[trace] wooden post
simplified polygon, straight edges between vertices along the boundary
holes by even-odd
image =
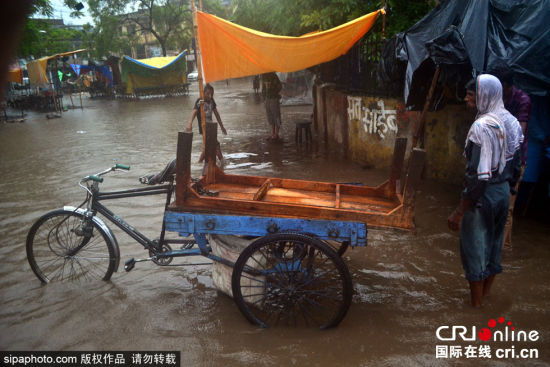
[[[322,99],[322,117],[324,138],[325,146],[328,146],[328,118],[327,114],[328,107],[327,109],[326,87],[322,87],[322,93],[321,91]]]
[[[426,152],[424,149],[414,148],[410,158],[404,191],[404,196],[403,201],[405,206],[408,207],[414,208],[414,198],[420,182],[423,168],[424,167]]]
[[[179,132],[178,135],[177,149],[176,166],[176,207],[181,208],[184,204],[188,189],[190,185],[191,173],[191,153],[193,133],[191,132]]]
[[[382,22],[382,40],[385,41],[386,37],[386,30],[385,32],[386,24],[386,1],[384,0],[382,0],[382,7],[384,10],[384,12],[382,14],[383,21]]]
[[[204,108],[204,93],[203,86],[202,65],[202,61],[200,47],[200,43],[198,31],[197,11],[195,3],[195,0],[192,0],[193,24],[194,33],[195,39],[195,43],[197,59],[196,61],[198,73],[198,79],[200,99],[200,110],[201,122],[203,134],[203,153],[206,154],[206,124]],[[200,6],[202,11],[202,0],[200,0]]]
[[[54,58],[55,66],[55,73],[53,78],[55,82],[53,84],[53,91],[54,105],[57,113],[60,115],[62,114],[62,109],[59,103],[58,98],[58,94],[56,89],[56,85],[58,85],[58,74],[57,76],[58,68],[58,60],[59,56],[58,56]]]
[[[217,124],[213,122],[206,123],[206,128],[205,132],[206,136],[205,153],[205,161],[207,165],[206,180],[206,184],[211,184],[215,182],[216,159],[217,141]]]
[[[80,105],[81,109],[83,109],[82,98],[82,85],[79,84],[79,91]]]
[[[74,109],[74,103],[72,97],[72,90],[69,94],[72,108]]]
[[[396,192],[401,193],[401,187],[397,187],[398,183],[402,187],[401,178],[401,174],[404,164],[404,160],[407,144],[407,138],[400,137],[395,139],[394,151],[392,160],[391,169],[389,180],[385,192],[386,197],[390,198],[394,196]]]
[[[440,66],[437,66],[433,76],[428,94],[421,114],[416,131],[413,137],[412,148],[416,148],[417,147],[422,148],[424,144],[424,140],[423,138],[424,132],[424,128],[426,115],[432,100],[435,88],[440,72]],[[418,143],[420,139],[420,145]]]
[[[316,132],[318,132],[318,122],[319,114],[318,110],[319,108],[319,104],[317,98],[318,86],[317,84],[313,84],[312,89],[313,109],[313,125]]]

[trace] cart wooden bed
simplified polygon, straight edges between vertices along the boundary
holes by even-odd
[[[178,142],[176,176],[176,200],[167,210],[177,212],[192,212],[271,217],[349,221],[366,223],[370,227],[395,228],[409,230],[414,229],[414,201],[425,157],[425,151],[414,148],[409,158],[408,171],[403,175],[404,162],[407,140],[401,137],[396,140],[390,176],[387,181],[376,187],[280,178],[237,175],[226,174],[215,165],[216,123],[206,125],[206,152],[207,172],[198,182],[191,182],[190,167],[192,133],[179,133]]]

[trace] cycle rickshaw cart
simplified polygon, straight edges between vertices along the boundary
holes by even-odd
[[[160,266],[168,266],[177,257],[201,256],[232,268],[230,292],[239,308],[249,321],[264,327],[280,323],[313,325],[323,328],[335,326],[343,319],[351,304],[353,289],[350,273],[341,256],[348,246],[367,246],[367,224],[372,227],[412,230],[415,192],[419,182],[425,155],[423,150],[414,149],[409,159],[409,166],[402,185],[400,179],[405,155],[406,139],[396,139],[390,179],[377,187],[253,176],[228,175],[215,166],[216,124],[208,123],[206,153],[208,167],[206,175],[197,180],[191,180],[190,167],[192,133],[179,133],[176,166],[176,184],[161,185],[113,192],[99,192],[100,176],[117,169],[130,169],[120,164],[96,175],[87,176],[80,181],[89,194],[79,207],[67,207],[44,214],[30,229],[26,242],[27,257],[34,273],[44,283],[54,280],[109,279],[119,268],[120,254],[116,236],[97,214],[101,214],[148,250],[149,257],[141,260],[131,259],[125,262],[125,270],[130,271],[138,261],[151,261]],[[102,204],[102,200],[107,200],[159,194],[167,194],[162,229],[158,240],[150,240]],[[214,254],[210,239],[218,235],[238,236],[248,241],[236,261]],[[166,239],[166,230],[194,239]],[[171,249],[175,245],[181,245],[181,249]],[[171,200],[174,191],[176,200]]]
[[[351,303],[353,288],[350,274],[341,256],[348,246],[367,246],[367,224],[372,227],[411,230],[415,227],[413,221],[415,195],[425,158],[425,151],[414,148],[410,156],[407,173],[401,179],[407,142],[403,137],[396,140],[391,172],[388,180],[377,187],[253,176],[227,175],[215,165],[216,123],[206,123],[206,149],[207,173],[197,182],[191,182],[190,165],[192,133],[179,133],[176,175],[176,200],[167,207],[165,215],[166,230],[176,232],[183,236],[193,235],[199,247],[188,253],[198,254],[232,267],[231,287],[232,295],[241,312],[253,323],[266,327],[280,322],[309,324],[325,328],[337,325],[344,317]],[[207,241],[207,235],[245,236],[256,239],[243,250],[236,262],[214,255]],[[178,250],[165,253],[160,257],[187,256]]]
[[[402,175],[407,139],[396,139],[391,171],[388,181],[376,187],[289,179],[224,174],[216,165],[217,124],[205,123],[204,110],[201,106],[207,172],[197,181],[191,180],[191,157],[192,133],[179,133],[176,164],[176,184],[108,193],[99,193],[100,176],[113,170],[127,167],[118,165],[95,176],[87,176],[80,183],[88,192],[86,209],[69,207],[46,214],[33,225],[27,239],[27,254],[33,271],[44,282],[50,281],[43,269],[57,263],[55,276],[65,278],[65,270],[73,276],[98,276],[107,281],[119,266],[120,254],[114,234],[96,214],[100,213],[147,249],[151,260],[158,265],[168,265],[176,257],[202,256],[232,268],[231,293],[239,309],[249,321],[264,327],[279,323],[312,325],[324,328],[336,326],[345,316],[351,304],[353,289],[350,273],[341,256],[348,246],[365,246],[367,241],[367,224],[371,227],[413,229],[414,199],[425,156],[424,150],[412,149],[406,174]],[[165,216],[159,241],[151,241],[101,204],[101,200],[167,193]],[[218,235],[243,236],[251,242],[234,261],[214,254],[208,237]],[[88,248],[98,239],[107,246],[108,254],[103,258]],[[195,241],[165,239],[165,231],[175,232],[184,237],[193,236]],[[90,273],[82,273],[88,263],[103,262],[105,267]],[[53,260],[38,261],[38,246]],[[129,272],[138,260],[131,259],[124,265]],[[203,100],[201,67],[199,69],[199,91]],[[170,244],[183,244],[182,249],[172,249]],[[65,244],[64,238],[71,239],[72,244]],[[175,191],[175,201],[171,202],[172,191]],[[51,218],[60,219],[50,226]]]

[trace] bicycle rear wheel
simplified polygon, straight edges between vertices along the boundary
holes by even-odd
[[[28,234],[26,244],[27,259],[35,275],[44,283],[52,281],[70,281],[109,280],[115,268],[116,262],[115,249],[105,232],[93,220],[85,221],[82,214],[66,210],[57,210],[46,214],[37,220],[31,228]]]

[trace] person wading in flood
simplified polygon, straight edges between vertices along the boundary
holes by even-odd
[[[204,87],[204,110],[205,118],[206,122],[213,122],[212,114],[214,114],[220,127],[223,134],[227,136],[227,132],[222,123],[221,118],[217,110],[215,101],[213,100],[214,90],[213,85],[207,84]],[[191,132],[192,130],[192,125],[195,118],[196,117],[198,121],[199,131],[201,135],[203,134],[200,109],[200,98],[196,100],[192,114],[189,122],[186,128],[186,131]],[[221,150],[220,143],[217,141],[216,154],[222,165],[223,165],[223,156]],[[204,149],[199,159],[200,164],[204,159]]]
[[[488,294],[497,273],[503,272],[500,262],[504,230],[509,204],[510,185],[503,172],[506,164],[505,156],[506,150],[506,131],[498,115],[504,107],[502,99],[502,87],[500,81],[492,75],[484,74],[477,77],[476,93],[468,91],[464,102],[471,104],[474,97],[478,114],[467,135],[464,153],[466,157],[465,187],[460,204],[448,218],[448,225],[451,230],[460,230],[460,252],[466,279],[469,280],[472,306],[481,308],[483,296]]]
[[[282,85],[275,72],[262,74],[262,94],[265,99],[265,105],[268,122],[271,126],[272,130],[271,134],[268,140],[273,141],[279,141],[279,131],[282,123],[280,109],[280,102]]]
[[[505,108],[500,108],[495,112],[500,120],[505,130],[506,136],[506,147],[505,151],[506,165],[502,174],[504,179],[508,181],[510,185],[510,205],[507,217],[507,220],[504,232],[503,247],[505,249],[511,245],[512,213],[512,207],[517,193],[516,189],[522,172],[522,145],[524,138],[522,126],[516,117]],[[467,108],[476,111],[475,93],[476,85],[475,80],[471,80],[466,86],[467,93],[470,97],[467,102]],[[505,241],[508,234],[509,240]]]

